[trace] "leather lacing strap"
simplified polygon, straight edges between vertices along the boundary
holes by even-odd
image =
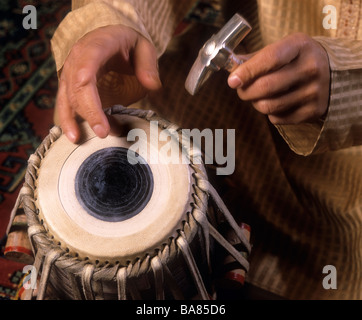
[[[62,250],[58,249],[54,249],[50,251],[49,251],[46,256],[43,265],[42,272],[40,280],[38,293],[37,296],[37,300],[43,300],[44,298],[51,269],[54,263],[62,254]]]
[[[135,279],[137,279],[140,273],[141,264],[141,260],[140,259],[136,259],[138,260],[133,264],[130,264],[130,266],[132,266],[131,270],[129,274],[129,280],[128,280],[130,284],[128,287],[132,298],[134,300],[141,300],[142,298],[137,286],[136,283]]]
[[[216,206],[221,212],[224,216],[228,223],[232,228],[242,243],[245,247],[249,255],[251,252],[251,246],[248,240],[239,227],[229,211],[217,192],[210,182],[206,180],[202,180],[202,187],[200,184],[200,188],[205,188],[204,190],[210,195],[215,203]]]
[[[178,246],[182,253],[194,279],[195,284],[202,300],[209,300],[209,297],[202,278],[189,246],[185,235],[183,231],[180,231],[180,235],[177,239],[176,241]]]
[[[164,246],[163,250],[159,252],[159,257],[160,257],[163,268],[165,284],[166,283],[171,293],[175,300],[184,300],[184,296],[177,282],[169,269],[167,264],[171,255],[172,257],[177,249],[176,248],[175,239],[172,239],[170,245],[168,245]]]
[[[209,234],[210,236],[209,227],[209,222],[205,213],[206,207],[204,203],[202,203],[201,199],[195,193],[194,198],[194,199],[197,205],[192,212],[192,214],[194,218],[199,224],[201,226],[201,230],[203,234],[204,247],[206,255],[207,263],[210,273],[211,271],[210,250],[210,239]]]
[[[156,254],[151,260],[151,266],[153,271],[154,277],[156,295],[156,299],[159,300],[163,300],[165,299],[164,290],[164,279],[163,266],[159,257]]]
[[[94,300],[95,298],[94,293],[92,287],[92,279],[94,271],[95,268],[93,264],[86,264],[83,269],[81,277],[81,280],[83,291],[84,296],[86,300]]]
[[[6,234],[8,235],[10,231],[11,225],[12,227],[12,223],[16,215],[17,211],[21,204],[23,195],[23,188],[22,188],[16,200],[15,205],[12,210],[10,214],[10,216],[9,223],[6,230]]]
[[[42,263],[43,257],[43,255],[39,250],[35,256],[35,257],[33,265],[35,269],[36,270],[40,270],[40,268]],[[30,288],[26,290],[22,298],[24,300],[32,300],[33,296],[33,293],[35,288]]]
[[[36,252],[35,247],[36,249],[36,243],[34,242],[34,238],[35,236],[46,232],[43,226],[41,225],[30,225],[27,230],[28,236],[30,240],[30,242],[33,252]]]
[[[127,267],[121,267],[118,271],[116,276],[117,286],[118,300],[127,300],[127,292],[126,294],[127,286]]]
[[[225,238],[221,236],[219,232],[210,224],[209,226],[210,228],[210,235],[222,246],[236,259],[243,268],[244,270],[248,271],[249,267],[249,263],[245,257],[228,242]]]

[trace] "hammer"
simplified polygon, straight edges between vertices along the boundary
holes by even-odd
[[[251,27],[247,21],[239,14],[235,14],[223,27],[206,42],[199,52],[198,56],[191,69],[186,80],[185,85],[186,90],[192,95],[195,95],[202,86],[210,77],[214,72],[223,69],[231,72],[239,65],[244,62],[237,58],[233,52],[233,51],[237,46],[247,35],[251,31]]]

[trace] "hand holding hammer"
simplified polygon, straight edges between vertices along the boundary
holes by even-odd
[[[188,92],[194,96],[215,71],[225,69],[229,71],[228,84],[231,88],[236,89],[240,100],[251,101],[255,109],[266,115],[273,124],[299,124],[305,122],[311,122],[321,119],[326,113],[328,108],[330,79],[329,60],[326,52],[322,45],[308,35],[301,33],[292,34],[280,40],[265,47],[256,53],[249,55],[249,59],[240,59],[233,51],[237,46],[248,34],[251,30],[249,23],[239,14],[235,14],[227,24],[216,34],[209,39],[201,49],[197,58],[188,75],[185,86]]]

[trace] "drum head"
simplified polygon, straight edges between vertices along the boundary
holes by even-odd
[[[105,139],[97,138],[87,124],[82,124],[83,139],[79,145],[73,144],[63,135],[53,143],[41,161],[36,184],[36,202],[39,212],[39,216],[50,235],[65,249],[81,258],[96,262],[119,262],[124,264],[136,258],[142,258],[147,254],[153,255],[157,249],[168,243],[170,237],[176,237],[189,209],[191,182],[190,168],[181,151],[177,155],[178,159],[170,161],[169,153],[159,151],[166,148],[173,152],[180,149],[177,139],[158,139],[163,132],[156,124],[137,117],[115,114],[114,118],[123,132],[120,136],[110,136]],[[130,133],[137,137],[129,142]],[[134,150],[136,142],[138,150]]]

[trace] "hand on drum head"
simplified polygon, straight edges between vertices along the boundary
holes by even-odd
[[[156,51],[154,47],[148,40],[132,29],[119,25],[99,28],[83,36],[73,47],[63,66],[59,81],[59,87],[56,102],[56,120],[69,140],[75,143],[80,139],[80,133],[76,117],[80,117],[89,123],[95,134],[101,138],[106,137],[110,131],[110,126],[107,118],[102,109],[112,105],[104,105],[97,84],[109,72],[115,73],[123,86],[117,87],[117,104],[129,105],[143,98],[147,91],[160,89],[161,85],[158,72]],[[113,83],[108,85],[111,89]]]
[[[255,53],[250,59],[239,66],[235,71],[230,74],[228,81],[230,87],[237,90],[240,99],[252,102],[256,110],[268,116],[270,121],[274,124],[296,124],[318,120],[325,114],[328,108],[330,84],[330,73],[328,56],[323,47],[315,40],[304,34],[299,33],[290,35],[281,40],[270,45]]]

